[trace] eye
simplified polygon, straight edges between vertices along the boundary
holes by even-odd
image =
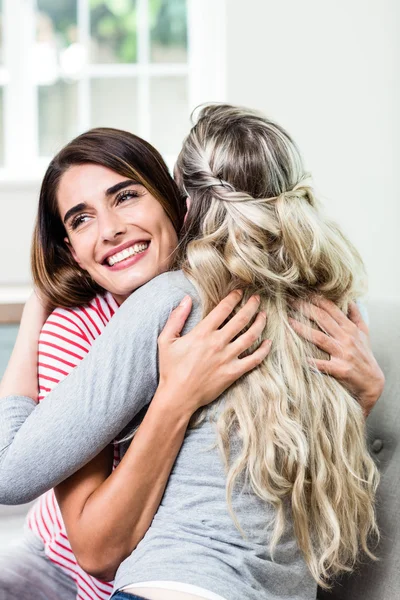
[[[134,190],[125,190],[121,192],[116,196],[116,203],[119,204],[126,201],[132,198],[136,198],[140,196],[139,192]]]
[[[72,220],[72,221],[70,225],[71,229],[74,230],[78,228],[82,223],[86,222],[86,219],[89,219],[89,215],[82,214],[77,216]]]

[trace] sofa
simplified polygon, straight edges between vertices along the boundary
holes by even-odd
[[[374,562],[366,558],[355,572],[336,582],[331,592],[319,591],[318,600],[400,600],[400,413],[400,321],[396,322],[400,312],[400,303],[395,301],[376,301],[368,303],[371,340],[374,353],[386,377],[385,391],[368,418],[367,423],[369,446],[381,472],[381,480],[378,491],[377,506],[377,513],[381,534],[380,542],[375,551],[379,560]]]

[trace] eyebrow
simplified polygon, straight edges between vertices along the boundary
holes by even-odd
[[[113,195],[119,191],[131,185],[139,185],[137,181],[129,179],[118,183],[106,190],[105,194],[107,197]]]
[[[87,203],[79,203],[67,211],[64,217],[63,222],[65,225],[69,219],[76,214],[87,209]]]
[[[134,180],[125,180],[120,182],[109,188],[105,192],[105,196],[108,197],[113,195],[123,189],[131,185],[138,185],[138,182]],[[81,212],[87,209],[88,207],[87,203],[79,203],[67,211],[62,222],[66,224],[68,220],[76,214]]]

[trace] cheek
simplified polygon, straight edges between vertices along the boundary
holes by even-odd
[[[140,214],[136,211],[136,224],[141,226],[145,230],[151,233],[152,237],[158,239],[161,246],[170,249],[171,247],[175,248],[177,246],[178,240],[177,234],[171,221],[162,208],[157,204],[150,210],[143,210]]]
[[[162,239],[163,243],[168,250],[169,251],[177,246],[178,242],[178,238],[175,230],[169,218],[166,218],[163,223],[162,228]]]
[[[90,256],[90,252],[89,248],[90,244],[88,244],[88,240],[82,238],[74,239],[71,243],[71,248],[72,254],[75,260],[80,266],[84,268],[88,265]]]

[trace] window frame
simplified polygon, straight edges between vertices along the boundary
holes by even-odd
[[[148,0],[138,0],[138,61],[134,64],[86,64],[78,81],[78,131],[82,132],[90,128],[90,78],[135,77],[138,82],[138,129],[134,132],[148,140],[150,136],[150,81],[153,76],[188,76],[189,111],[205,101],[225,101],[226,91],[226,59],[225,55],[226,39],[226,18],[227,0],[187,0],[188,30],[188,59],[186,63],[149,63],[150,53],[150,33],[148,21]],[[29,182],[35,183],[40,180],[51,157],[39,157],[38,106],[38,86],[34,80],[31,49],[35,39],[35,22],[36,0],[3,0],[3,44],[4,66],[0,68],[0,85],[3,89],[4,147],[4,166],[0,168],[0,184],[14,182],[19,184]],[[77,0],[77,22],[80,42],[87,48],[90,36],[89,15],[89,0]],[[175,156],[164,156],[170,167],[174,163]]]

